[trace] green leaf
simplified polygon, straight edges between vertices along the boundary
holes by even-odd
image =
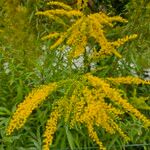
[[[4,107],[0,107],[0,115],[10,115],[10,111],[6,108]]]
[[[66,126],[65,129],[66,129],[66,133],[69,144],[69,145],[71,149],[72,150],[75,148],[73,137],[69,129],[68,130],[68,126]]]
[[[136,108],[144,110],[150,110],[150,106],[145,102],[150,98],[148,97],[142,97],[136,98],[138,97],[132,97],[131,100],[131,102]]]

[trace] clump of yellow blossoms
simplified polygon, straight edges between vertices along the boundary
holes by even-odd
[[[79,77],[68,79],[54,83],[42,86],[32,91],[18,107],[11,120],[7,129],[7,133],[10,134],[16,129],[20,128],[24,125],[32,111],[37,108],[46,98],[51,93],[57,91],[58,87],[63,89],[64,93],[59,99],[53,101],[53,108],[49,118],[47,122],[46,127],[44,134],[44,141],[43,150],[49,150],[52,143],[54,135],[57,130],[57,125],[59,120],[63,120],[65,126],[71,127],[71,129],[77,126],[85,125],[87,128],[89,136],[98,145],[100,150],[106,150],[106,149],[102,142],[103,137],[99,137],[94,127],[103,128],[108,134],[117,134],[121,136],[125,141],[129,141],[130,139],[126,133],[120,127],[118,122],[122,122],[122,117],[126,112],[130,115],[134,116],[141,121],[146,128],[150,126],[150,121],[142,114],[128,102],[128,99],[124,98],[120,90],[115,87],[116,84],[150,84],[150,82],[144,81],[136,77],[131,77],[105,78],[100,78],[95,76],[90,73],[79,75]],[[93,51],[92,55],[101,58],[101,56],[105,56],[113,54],[117,56],[121,57],[120,53],[115,49],[129,40],[135,38],[137,35],[131,35],[113,42],[109,42],[104,33],[104,25],[113,26],[113,21],[126,22],[126,20],[118,16],[116,17],[109,17],[103,13],[97,13],[86,15],[83,10],[87,5],[87,0],[82,1],[78,0],[77,2],[77,6],[75,10],[68,5],[61,2],[49,2],[48,5],[53,6],[59,7],[59,9],[49,10],[42,12],[37,12],[38,15],[44,15],[49,17],[55,21],[55,16],[61,19],[60,16],[66,16],[70,19],[74,19],[72,25],[65,31],[60,33],[58,32],[54,32],[42,38],[45,39],[56,39],[55,43],[51,47],[52,50],[63,44],[71,46],[70,54],[72,58],[78,57],[85,52],[85,48],[89,42],[89,38],[93,37],[97,43],[102,47],[98,52]],[[69,88],[63,88],[68,86],[69,84]]]
[[[106,38],[104,30],[105,26],[113,27],[113,22],[117,21],[118,22],[126,23],[128,21],[119,16],[111,17],[110,17],[105,14],[101,12],[92,14],[87,14],[80,10],[81,9],[82,6],[82,9],[87,6],[87,1],[81,2],[83,1],[78,0],[77,7],[77,8],[81,8],[80,9],[71,9],[69,5],[67,9],[67,5],[61,2],[50,2],[47,4],[51,5],[55,5],[61,8],[56,9],[53,9],[44,11],[40,11],[35,14],[40,15],[44,15],[57,22],[61,19],[61,16],[66,16],[70,20],[71,24],[69,28],[65,22],[63,22],[64,26],[66,26],[62,32],[57,32],[51,33],[42,38],[42,39],[46,39],[55,40],[54,44],[50,47],[51,50],[56,48],[62,44],[62,43],[67,45],[65,46],[70,46],[71,48],[69,55],[71,58],[75,58],[85,53],[85,48],[88,44],[90,38],[94,38],[95,42],[99,44],[101,48],[101,49],[97,51],[93,51],[92,57],[94,58],[98,58],[109,55],[113,54],[119,57],[121,57],[120,53],[115,49],[122,45],[126,42],[137,37],[137,35],[136,34],[127,36],[114,42],[110,41]]]
[[[56,83],[51,83],[53,84],[45,85],[44,85],[39,88],[32,91],[25,99],[22,103],[18,105],[17,110],[14,114],[7,130],[7,133],[10,134],[12,133],[14,129],[18,129],[22,127],[27,120],[27,119],[34,109],[35,109],[46,99],[49,94],[55,90],[57,86]]]
[[[43,147],[44,150],[49,150],[49,146],[52,142],[55,131],[56,133],[57,127],[57,123],[60,116],[59,110],[55,110],[51,113],[50,118],[47,122],[46,129],[44,133],[44,136],[45,140],[44,141],[45,145]]]
[[[128,102],[128,100],[124,99],[118,89],[112,88],[110,84],[105,79],[99,78],[88,73],[89,74],[81,75],[78,80],[73,79],[64,81],[62,85],[68,84],[68,81],[71,86],[69,89],[64,92],[64,96],[58,100],[53,102],[53,110],[50,115],[50,117],[47,122],[46,129],[44,133],[44,141],[43,150],[48,150],[53,141],[53,137],[57,129],[57,124],[60,119],[64,120],[65,125],[69,126],[72,130],[76,125],[80,125],[84,124],[87,127],[89,135],[99,146],[101,150],[106,150],[101,141],[102,137],[100,139],[94,129],[96,125],[98,128],[103,128],[110,134],[118,134],[126,141],[130,140],[128,136],[122,130],[117,123],[118,121],[122,121],[121,119],[125,112],[134,115],[138,119],[142,121],[145,127],[150,127],[150,121]],[[52,84],[42,86],[38,89],[33,90],[18,107],[11,120],[6,133],[10,134],[15,130],[13,129],[18,129],[22,127],[33,110],[37,108],[39,104],[40,104],[44,101],[46,97],[54,91],[57,91],[58,84],[60,89],[64,86],[60,87],[59,83],[50,83]],[[132,77],[132,84],[140,84],[142,83],[149,84],[149,82],[146,82],[140,79],[139,79],[137,83],[137,78]],[[125,80],[117,80],[113,79],[117,83],[125,83]],[[127,77],[126,82],[128,85],[131,82],[129,77]],[[111,102],[107,102],[108,97]],[[109,81],[112,82],[112,80]]]

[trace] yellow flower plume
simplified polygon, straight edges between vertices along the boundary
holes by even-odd
[[[68,4],[67,6],[65,3],[62,2],[52,1],[50,2],[48,2],[47,5],[54,6],[58,6],[63,8],[64,9],[68,10],[72,10],[72,6],[71,8]]]
[[[103,80],[97,77],[93,76],[89,74],[87,74],[86,77],[90,84],[96,88],[101,88],[103,92],[110,100],[118,105],[122,106],[123,108],[127,112],[129,112],[144,122],[144,126],[146,127],[150,126],[150,120],[148,119],[143,115],[135,108],[129,103],[128,102],[126,99],[123,99],[118,89],[112,88],[111,88],[109,84]],[[127,82],[128,84],[128,81]]]
[[[41,39],[55,39],[55,43],[50,46],[50,50],[55,49],[59,46],[63,45],[70,46],[71,48],[69,53],[70,59],[75,58],[85,53],[85,49],[86,47],[90,42],[89,43],[89,38],[94,38],[101,48],[100,50],[96,51],[92,51],[92,59],[90,60],[97,59],[98,59],[105,56],[114,54],[116,56],[121,58],[121,57],[120,53],[115,49],[122,45],[126,42],[137,37],[135,34],[127,36],[121,39],[119,39],[113,42],[111,42],[107,39],[105,34],[104,27],[107,26],[113,27],[113,22],[121,22],[125,23],[128,21],[119,16],[111,17],[110,17],[105,14],[101,12],[87,15],[83,10],[87,5],[88,1],[89,0],[78,0],[77,3],[77,9],[72,8],[72,10],[69,5],[59,2],[55,1],[54,3],[53,1],[48,3],[50,5],[54,5],[59,6],[62,8],[60,9],[56,8],[52,9],[52,7],[50,10],[40,11],[35,14],[40,15],[48,16],[51,20],[52,18],[56,22],[67,25],[57,16],[64,16],[68,17],[70,23],[68,23],[70,28],[66,28],[62,30],[59,34],[55,32],[55,34],[51,33],[47,36],[46,36]]]
[[[14,130],[15,129],[19,129],[24,125],[27,120],[27,119],[34,109],[36,109],[39,105],[40,104],[45,100],[48,95],[56,89],[57,85],[56,83],[51,83],[53,84],[44,85],[37,89],[35,89],[27,96],[23,102],[19,104],[17,109],[13,116],[12,115],[12,119],[10,121],[9,125],[7,129],[7,134],[10,135]]]
[[[49,150],[49,146],[52,144],[54,133],[56,132],[57,128],[57,124],[58,120],[60,117],[60,113],[57,109],[55,110],[51,113],[50,117],[47,122],[46,129],[44,133],[44,139],[43,143],[44,141],[43,150]]]
[[[141,84],[150,84],[150,81],[146,81],[141,79],[137,77],[128,76],[126,77],[121,77],[111,78],[107,78],[105,79],[115,84],[138,84],[136,85]]]

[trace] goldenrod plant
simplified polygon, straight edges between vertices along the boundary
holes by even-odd
[[[150,85],[150,82],[141,79],[137,77],[128,76],[126,77],[101,77],[89,70],[89,72],[80,72],[68,77],[66,79],[50,83],[36,88],[27,96],[23,102],[19,104],[9,123],[7,130],[7,134],[10,135],[17,129],[23,127],[28,118],[34,110],[38,108],[43,102],[47,100],[49,95],[58,94],[56,99],[51,99],[52,109],[45,128],[43,146],[43,150],[49,150],[51,145],[52,145],[57,128],[58,122],[62,121],[64,126],[73,129],[77,126],[82,126],[86,127],[90,138],[98,145],[100,150],[104,150],[107,148],[103,143],[103,137],[99,137],[96,129],[96,126],[100,132],[103,128],[106,133],[111,135],[115,134],[119,135],[126,143],[131,140],[127,132],[126,134],[120,125],[124,120],[122,119],[128,114],[131,118],[134,117],[142,123],[144,128],[149,128],[150,124],[150,120],[143,115],[140,111],[130,104],[129,100],[130,98],[125,95],[123,89],[119,89],[118,84],[142,85],[145,84]],[[71,5],[64,2],[54,1],[47,2],[50,8],[51,9],[43,11],[38,11],[35,15],[46,16],[52,20],[62,25],[62,31],[53,31],[41,39],[45,40],[47,39],[52,41],[51,43],[50,50],[64,52],[68,47],[68,61],[73,63],[74,60],[82,56],[87,60],[89,64],[97,61],[102,61],[107,57],[117,57],[121,60],[122,56],[117,49],[126,42],[137,37],[136,34],[126,36],[114,41],[108,39],[105,33],[108,27],[112,27],[117,22],[125,23],[128,21],[119,16],[111,17],[102,12],[92,13],[87,9],[89,0],[77,0],[77,4]],[[99,49],[94,48],[96,43],[99,47]],[[87,47],[91,47],[89,51],[85,51]],[[61,91],[61,94],[58,92]]]

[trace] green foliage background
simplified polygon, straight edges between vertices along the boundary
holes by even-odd
[[[0,33],[0,150],[41,150],[42,144],[42,135],[49,111],[51,110],[51,106],[50,102],[45,104],[38,110],[34,112],[23,129],[11,137],[6,137],[5,129],[15,109],[17,104],[21,102],[25,96],[30,92],[32,88],[37,86],[43,83],[47,83],[65,78],[74,74],[78,68],[74,69],[73,70],[68,61],[67,63],[64,58],[65,54],[54,52],[50,52],[49,49],[50,42],[41,41],[40,38],[48,32],[50,27],[55,28],[59,28],[57,26],[45,18],[35,16],[36,11],[47,7],[45,5],[45,1],[39,0],[0,0],[0,30],[3,30]],[[133,0],[127,3],[123,1],[118,3],[114,1],[99,1],[99,3],[95,0],[95,5],[92,6],[92,11],[101,10],[113,15],[118,14],[122,15],[129,20],[128,24],[124,27],[120,24],[120,26],[114,30],[109,31],[108,37],[117,38],[121,35],[135,33],[139,34],[137,39],[121,48],[122,53],[124,56],[123,60],[120,60],[121,65],[117,62],[115,56],[105,60],[99,64],[107,69],[101,70],[100,71],[101,76],[109,76],[128,75],[133,71],[142,78],[144,69],[150,68],[150,44],[149,40],[150,36],[150,24],[149,26],[150,4],[148,1],[140,1],[140,2]],[[56,134],[56,138],[52,147],[54,149],[64,149],[68,147],[72,149],[75,147],[79,149],[83,148],[87,150],[87,147],[96,147],[96,145],[88,138],[86,129],[82,127],[72,131],[67,128],[62,128],[60,123],[58,131]],[[149,130],[145,131],[140,123],[136,121],[131,121],[126,118],[123,127],[127,133],[130,128],[130,136],[134,142],[128,144],[149,144],[150,142],[149,138],[150,134]],[[138,147],[125,147],[123,142],[116,136],[110,137],[105,135],[105,131],[98,134],[104,138],[103,141],[109,150],[116,149],[116,150],[121,149],[133,150]],[[146,86],[141,87],[139,86],[126,86],[127,90],[131,89],[128,94],[133,95],[133,105],[137,105],[137,97],[148,97],[150,92],[150,87]],[[140,107],[141,102],[137,107],[149,117],[150,111],[141,109]],[[145,150],[148,150],[148,146],[138,146],[141,147]],[[147,99],[146,103],[150,105],[150,99]],[[50,98],[57,98],[57,94]],[[118,5],[118,8],[113,6],[113,4]],[[45,111],[42,111],[46,108],[49,108]],[[134,67],[130,65],[133,63]],[[122,2],[122,6],[119,5]]]

